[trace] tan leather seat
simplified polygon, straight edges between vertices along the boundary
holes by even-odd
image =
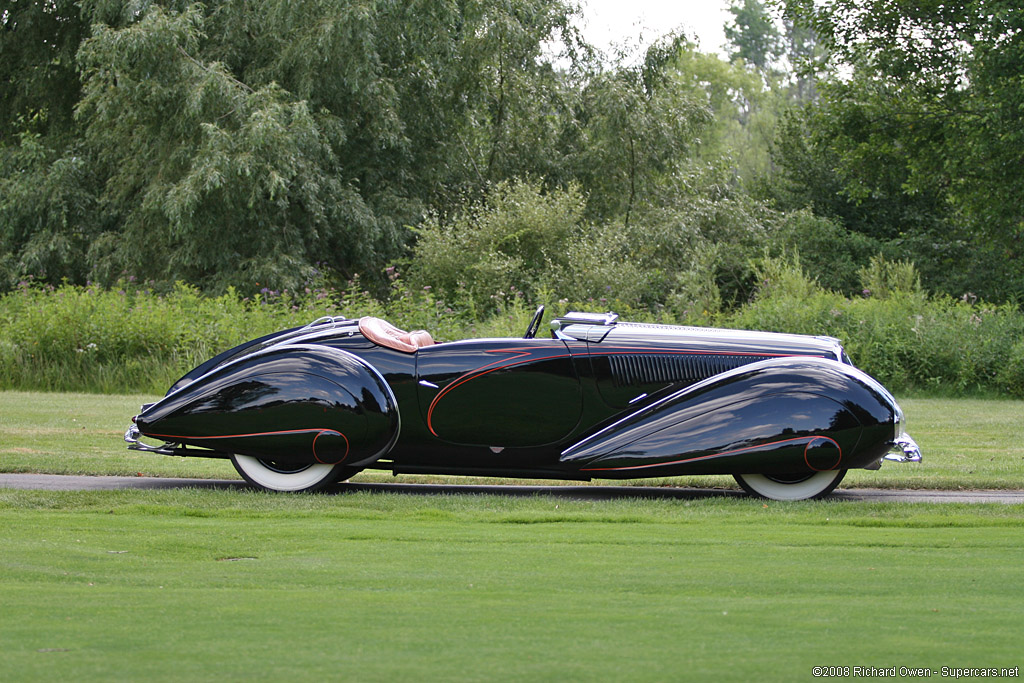
[[[359,330],[366,338],[379,345],[407,353],[411,353],[422,347],[431,345],[435,342],[426,330],[417,330],[410,332],[406,332],[379,318],[366,316],[359,320]]]

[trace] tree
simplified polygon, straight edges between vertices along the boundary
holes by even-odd
[[[73,125],[72,117],[74,105],[79,95],[80,84],[75,65],[75,53],[88,31],[88,23],[82,19],[79,7],[73,0],[53,0],[49,3],[30,0],[7,0],[0,10],[0,142],[6,143],[23,131],[49,135],[66,134]]]
[[[829,184],[839,191],[840,205],[832,214],[843,217],[849,227],[901,244],[901,258],[917,258],[925,278],[958,295],[967,287],[994,298],[1023,295],[1024,253],[1021,246],[1024,228],[1019,199],[1024,191],[1024,91],[1024,9],[1010,0],[973,0],[961,3],[924,3],[905,0],[838,0],[825,6],[806,0],[791,0],[786,7],[789,16],[813,29],[828,49],[831,77],[819,85],[820,103],[809,106],[798,123],[806,132],[811,156],[828,160]],[[798,193],[826,197],[799,167],[805,160],[793,135],[780,148],[780,160]],[[868,230],[849,219],[860,212],[875,224]]]
[[[286,287],[300,285],[317,264],[340,277],[380,270],[381,261],[398,255],[428,207],[456,206],[464,193],[479,193],[489,182],[524,173],[557,174],[560,156],[546,154],[547,145],[557,147],[562,114],[571,108],[544,45],[558,38],[573,65],[583,54],[570,22],[574,9],[561,0],[525,0],[516,4],[487,0],[389,2],[384,0],[220,0],[203,5],[176,0],[145,0],[127,5],[116,0],[16,0],[0,13],[0,173],[0,243],[7,279],[30,273],[49,279],[113,279],[124,273],[161,280],[183,279],[216,290],[228,285]],[[56,196],[58,209],[42,210]]]
[[[724,26],[725,37],[733,47],[730,58],[734,60],[740,59],[765,73],[779,61],[783,50],[783,38],[763,3],[758,0],[732,0],[728,9],[733,16],[733,21]]]
[[[748,68],[741,62],[728,62],[716,55],[698,51],[693,44],[682,45],[671,67],[676,85],[696,101],[705,101],[713,116],[700,131],[695,155],[703,161],[715,163],[724,159],[735,168],[736,181],[749,187],[771,172],[770,148],[775,137],[777,122],[788,105],[788,100],[777,79],[769,78],[762,72]]]
[[[689,153],[698,140],[699,132],[709,123],[711,113],[703,94],[696,94],[673,79],[673,66],[684,38],[674,35],[649,48],[642,63],[635,66],[619,65],[594,77],[583,90],[580,104],[577,178],[589,195],[588,214],[609,219],[621,217],[628,226],[639,206],[663,205],[667,194],[672,194],[673,179],[687,164]]]

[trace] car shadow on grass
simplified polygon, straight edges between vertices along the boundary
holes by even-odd
[[[570,500],[608,500],[626,498],[691,500],[722,497],[739,497],[747,495],[740,491],[723,489],[594,485],[504,485],[373,483],[350,482],[336,485],[324,490],[328,493],[341,494],[359,492],[388,493],[398,493],[410,495],[485,495],[523,497],[545,496]]]
[[[659,486],[634,486],[579,484],[547,485],[523,485],[385,482],[347,482],[333,485],[315,495],[339,496],[362,492],[413,495],[470,495],[526,497],[544,496],[569,500],[657,499],[670,500],[739,499],[748,495],[736,489]],[[0,474],[0,488],[51,490],[109,490],[132,489],[155,490],[194,489],[240,491],[255,491],[259,490],[241,480],[199,479],[117,476],[78,476],[43,474]],[[1024,504],[1024,490],[905,490],[899,489],[839,488],[823,500],[855,502],[931,502]]]

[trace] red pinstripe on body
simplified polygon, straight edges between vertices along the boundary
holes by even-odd
[[[326,464],[336,464],[344,461],[348,456],[350,449],[350,444],[346,436],[337,430],[325,428],[309,428],[307,429],[284,430],[238,434],[207,436],[189,436],[148,433],[147,436],[164,439],[170,441],[195,441],[273,436],[315,433],[312,446],[314,458],[319,462]],[[339,460],[329,463],[320,459],[316,452],[316,440],[326,434],[339,436],[345,441],[346,447],[344,456]]]
[[[672,461],[620,467],[590,468],[581,468],[581,471],[627,471],[653,468],[700,461],[737,454],[754,450],[768,446],[773,446],[798,441],[807,441],[804,451],[804,458],[807,463],[807,448],[814,440],[823,439],[832,442],[840,452],[840,458],[831,469],[835,469],[842,457],[842,450],[838,443],[829,437],[817,436],[800,437],[765,443],[724,452]]]
[[[568,352],[538,357],[531,356],[532,347],[513,347],[509,348],[487,350],[486,353],[509,353],[516,354],[513,358],[498,360],[461,375],[437,394],[431,402],[427,411],[427,425],[431,434],[440,438],[433,427],[432,420],[434,410],[441,399],[457,387],[492,372],[526,363],[560,358],[573,357],[573,353]],[[791,357],[802,354],[771,353],[744,353],[737,351],[717,351],[662,349],[652,349],[648,347],[611,346],[598,349],[588,349],[587,357],[624,354],[665,355],[690,355],[753,356],[769,358]]]

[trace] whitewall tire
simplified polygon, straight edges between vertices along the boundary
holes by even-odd
[[[249,483],[268,490],[286,492],[314,491],[347,478],[357,471],[343,465],[321,464],[296,465],[280,463],[245,455],[232,455],[231,460],[238,473]]]
[[[738,474],[733,477],[744,490],[753,495],[780,501],[809,499],[823,497],[832,491],[842,480],[846,473],[846,469],[823,471],[796,475]]]

